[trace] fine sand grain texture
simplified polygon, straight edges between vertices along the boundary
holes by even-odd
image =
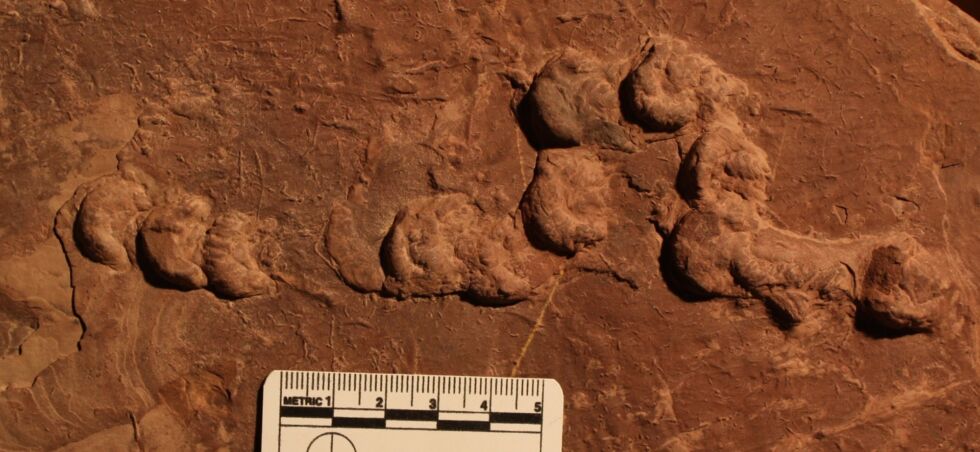
[[[258,390],[269,370],[282,369],[550,377],[561,382],[566,397],[564,446],[566,451],[821,450],[980,450],[980,109],[980,28],[972,2],[940,0],[809,1],[410,1],[327,0],[156,2],[109,0],[0,1],[0,371],[0,450],[251,450],[256,443]]]

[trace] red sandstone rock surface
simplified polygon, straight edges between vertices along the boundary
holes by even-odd
[[[566,394],[565,450],[972,450],[980,447],[980,341],[977,320],[980,255],[980,28],[967,1],[897,0],[854,2],[673,1],[384,1],[178,2],[59,0],[25,2],[0,0],[0,365],[0,450],[249,450],[255,442],[258,389],[270,369],[544,376],[559,380]]]

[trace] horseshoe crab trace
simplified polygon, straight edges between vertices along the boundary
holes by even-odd
[[[711,58],[693,51],[689,43],[667,35],[652,37],[647,50],[619,84],[594,57],[579,51],[568,51],[544,65],[515,111],[529,142],[539,150],[538,164],[519,207],[520,222],[487,214],[464,194],[440,194],[408,203],[399,213],[383,246],[381,266],[386,274],[383,292],[400,297],[458,294],[493,304],[508,304],[529,298],[533,291],[526,272],[543,251],[569,259],[603,241],[616,218],[608,174],[613,170],[603,157],[603,152],[655,152],[636,144],[636,125],[645,133],[675,133],[682,129],[699,136],[690,147],[681,146],[681,161],[674,181],[663,181],[674,188],[652,197],[652,223],[662,236],[664,271],[675,275],[681,294],[706,298],[744,298],[764,301],[780,324],[789,329],[806,320],[814,307],[827,302],[851,302],[857,307],[856,316],[898,335],[934,330],[959,298],[958,283],[919,262],[944,260],[901,233],[843,239],[826,239],[799,234],[777,226],[767,204],[769,185],[775,176],[765,151],[752,141],[740,115],[758,115],[761,105],[745,82],[724,71]]]
[[[84,185],[77,190],[74,199],[62,208],[63,214],[74,219],[76,242],[86,258],[117,271],[127,271],[135,262],[150,282],[181,290],[209,289],[220,297],[231,300],[273,293],[274,283],[259,263],[258,253],[275,227],[273,220],[261,221],[241,212],[231,211],[213,215],[211,201],[201,196],[189,194],[173,188],[162,189],[146,175],[138,171],[126,169],[115,175],[106,176]]]
[[[596,249],[623,214],[616,211],[611,176],[616,170],[607,153],[631,154],[656,151],[641,144],[646,134],[687,132],[698,136],[689,147],[677,140],[680,158],[675,178],[658,182],[664,189],[651,196],[651,222],[661,237],[662,271],[673,276],[675,290],[695,297],[756,299],[766,303],[778,323],[789,329],[802,322],[822,303],[853,302],[859,320],[898,335],[936,330],[961,297],[962,284],[940,268],[954,264],[941,252],[924,248],[914,237],[899,233],[832,240],[799,234],[778,226],[768,205],[768,189],[775,176],[765,151],[753,142],[742,115],[758,115],[759,101],[745,83],[677,37],[654,36],[621,81],[616,79],[616,67],[583,52],[568,50],[544,65],[515,109],[516,118],[538,155],[535,171],[517,208],[511,213],[492,212],[467,193],[438,193],[410,201],[399,209],[377,254],[341,237],[354,227],[352,211],[338,204],[324,233],[325,248],[339,277],[356,290],[398,297],[435,297],[456,294],[480,304],[506,305],[536,297],[565,264]],[[208,199],[174,190],[162,190],[138,172],[124,171],[80,187],[73,207],[78,246],[85,256],[116,271],[126,271],[135,261],[155,281],[182,290],[208,289],[223,298],[236,299],[272,293],[276,287],[257,257],[276,223],[233,211],[214,214]]]

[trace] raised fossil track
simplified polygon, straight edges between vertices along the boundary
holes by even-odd
[[[171,189],[161,190],[145,174],[124,169],[120,174],[104,177],[78,188],[74,201],[61,208],[69,217],[73,216],[76,241],[85,256],[118,271],[128,271],[134,264],[147,273],[148,281],[183,290],[207,288],[222,298],[236,299],[271,293],[276,285],[259,265],[259,253],[269,231],[275,227],[274,222],[263,222],[240,212],[231,211],[213,215],[210,201],[203,197]]]
[[[958,299],[958,284],[926,263],[941,260],[910,237],[898,234],[835,240],[804,236],[777,226],[767,207],[769,185],[774,176],[765,151],[751,141],[739,115],[754,114],[760,108],[746,84],[679,39],[664,35],[651,38],[647,51],[621,81],[594,57],[571,49],[546,64],[515,109],[529,140],[539,148],[537,166],[519,207],[513,214],[489,213],[467,193],[451,193],[419,198],[401,207],[377,253],[343,237],[353,235],[351,211],[342,205],[336,206],[323,240],[340,277],[359,290],[404,297],[458,294],[485,304],[506,304],[530,298],[542,282],[534,269],[543,267],[543,251],[570,257],[601,242],[618,215],[611,210],[611,166],[603,161],[602,152],[654,152],[641,146],[643,133],[690,131],[700,136],[687,148],[682,147],[673,190],[662,191],[651,200],[652,220],[664,238],[665,272],[676,274],[677,288],[697,297],[755,298],[764,301],[787,326],[803,321],[816,302],[853,302],[861,315],[889,330],[912,332],[931,330]],[[88,258],[122,272],[138,260],[153,279],[186,291],[206,287],[222,297],[237,299],[273,292],[275,284],[259,263],[260,248],[274,225],[236,211],[213,214],[209,199],[170,191],[151,202],[151,182],[126,173],[93,182],[82,190],[75,227],[80,248]]]
[[[751,141],[739,116],[759,112],[758,100],[743,81],[723,71],[709,58],[694,51],[682,40],[664,35],[651,38],[646,52],[620,83],[595,58],[578,51],[568,51],[546,64],[515,111],[529,140],[539,149],[537,167],[519,208],[523,230],[518,230],[510,216],[494,216],[482,211],[469,196],[457,193],[418,199],[405,206],[398,214],[381,249],[384,292],[402,297],[460,294],[485,302],[507,303],[527,298],[532,290],[525,271],[536,256],[525,243],[568,257],[603,240],[617,214],[611,211],[610,167],[601,159],[601,151],[654,152],[640,145],[643,133],[674,132],[683,129],[700,135],[691,146],[679,148],[681,162],[671,189],[661,190],[651,201],[652,222],[664,237],[662,253],[676,288],[690,296],[760,299],[770,307],[776,319],[789,328],[803,321],[814,306],[827,302],[852,302],[858,307],[857,314],[885,329],[902,334],[931,330],[960,301],[957,282],[918,261],[942,260],[907,236],[891,234],[839,240],[805,236],[779,227],[768,210],[768,189],[774,175],[765,151]],[[344,255],[371,255],[343,250],[333,256],[345,280],[376,280],[358,266],[364,262],[345,262]],[[363,290],[378,284],[351,284]],[[338,241],[328,234],[327,245]]]

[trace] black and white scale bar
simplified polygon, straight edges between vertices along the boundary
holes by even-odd
[[[466,431],[487,432],[491,431],[491,425],[489,422],[473,421],[445,420],[437,421],[436,429],[442,431]]]
[[[439,416],[439,412],[434,410],[410,410],[394,409],[392,410],[385,410],[385,414],[384,419],[389,420],[418,421],[437,421]]]
[[[334,409],[330,407],[317,407],[295,406],[280,406],[280,417],[301,418],[309,418],[324,419],[333,418],[334,413]]]
[[[489,418],[487,422],[474,421],[440,420],[439,411],[433,410],[418,410],[396,409],[384,410],[384,417],[368,418],[334,418],[334,408],[327,407],[280,406],[280,417],[297,418],[311,418],[324,419],[328,418],[341,419],[365,419],[374,421],[385,420],[414,421],[435,421],[451,423],[458,422],[494,423],[507,424],[523,424],[540,425],[543,421],[542,415],[538,413],[527,413],[495,412],[489,413]],[[477,412],[471,414],[481,414]]]
[[[385,410],[385,417],[334,417],[334,408],[314,407],[281,406],[279,415],[284,418],[329,420],[329,426],[336,428],[355,428],[378,429],[393,428],[427,430],[487,432],[512,429],[508,426],[518,427],[518,431],[539,431],[542,421],[541,415],[536,413],[488,413],[489,420],[463,420],[439,419],[439,412],[432,410]]]
[[[490,415],[490,423],[523,424],[533,424],[540,425],[543,421],[543,417],[541,413],[518,413],[496,412],[492,412]]]
[[[382,418],[352,418],[336,417],[338,418],[333,418],[332,427],[340,428],[344,427],[349,428],[361,428],[382,429],[386,428],[386,420]]]

